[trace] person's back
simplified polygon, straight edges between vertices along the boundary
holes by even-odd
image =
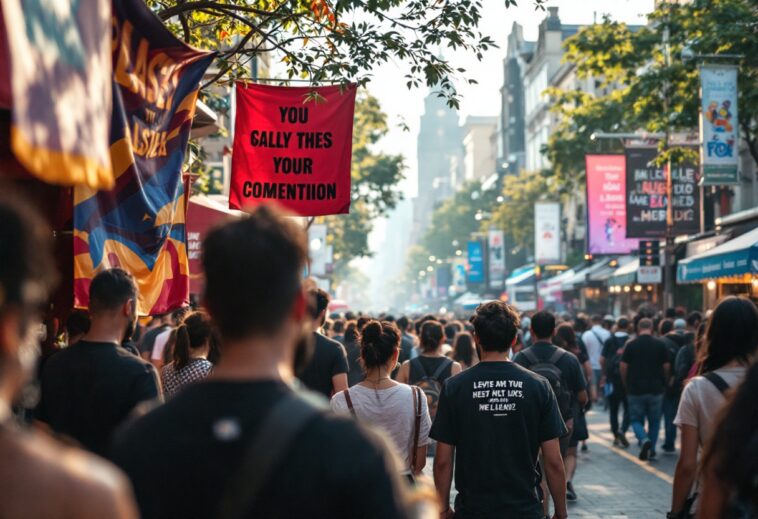
[[[65,446],[41,433],[33,433],[16,425],[11,412],[11,405],[20,395],[33,370],[35,362],[35,334],[41,322],[39,312],[45,305],[56,279],[52,249],[52,232],[16,197],[11,201],[4,192],[0,197],[0,288],[0,367],[0,480],[0,518],[64,519],[69,518],[97,519],[101,518],[128,519],[136,518],[137,514],[128,483],[120,472],[110,464],[78,449]]]
[[[298,377],[309,389],[320,393],[326,397],[330,397],[334,393],[333,378],[338,375],[348,373],[347,355],[343,346],[338,342],[328,338],[317,332],[313,332],[313,338],[314,342],[312,356],[308,364]]]
[[[69,436],[94,452],[104,454],[114,431],[140,403],[160,397],[160,386],[157,374],[152,366],[119,346],[123,337],[130,337],[136,321],[137,288],[131,275],[120,269],[108,269],[97,274],[90,285],[90,300],[91,326],[85,337],[74,345],[59,352],[47,361],[41,377],[41,399],[38,409],[38,419],[47,423],[58,433]]]
[[[324,411],[328,404],[317,396],[305,398],[293,390],[295,365],[302,357],[303,329],[314,326],[301,276],[308,254],[305,233],[297,224],[269,206],[260,206],[249,215],[218,227],[203,242],[203,266],[206,278],[205,307],[215,323],[220,339],[220,359],[209,378],[186,388],[171,400],[128,426],[117,436],[111,457],[126,471],[132,481],[143,518],[203,518],[220,516],[223,509],[233,517],[310,518],[406,517],[399,491],[399,467],[378,439],[348,418],[341,418]]]
[[[627,343],[621,360],[628,365],[626,380],[626,391],[630,395],[655,394],[663,394],[665,387],[664,367],[668,362],[668,352],[661,340],[650,335],[640,335]]]
[[[114,344],[81,340],[76,344],[57,353],[46,362],[42,380],[42,397],[39,409],[39,418],[50,425],[53,430],[74,439],[90,450],[99,454],[105,454],[113,431],[123,422],[139,403],[153,399],[159,396],[155,371],[150,365]]]

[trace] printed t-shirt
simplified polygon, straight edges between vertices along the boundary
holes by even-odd
[[[622,358],[622,362],[628,364],[626,384],[626,390],[629,395],[660,394],[664,392],[665,384],[663,367],[668,361],[668,350],[663,342],[649,335],[641,335],[626,344]]]
[[[536,493],[538,451],[542,442],[562,437],[568,432],[559,411],[553,391],[546,379],[512,362],[482,362],[446,381],[440,399],[437,414],[430,433],[432,439],[455,446],[455,484],[458,491],[455,506],[457,516],[484,518],[529,518],[541,516],[542,507]]]

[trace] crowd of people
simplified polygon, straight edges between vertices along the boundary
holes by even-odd
[[[102,271],[91,281],[89,311],[72,311],[41,357],[37,355],[40,339],[53,328],[40,324],[57,278],[48,230],[20,201],[0,199],[0,387],[0,517],[226,518],[245,517],[402,518],[406,517],[511,518],[568,518],[568,502],[581,499],[574,487],[578,449],[586,449],[588,411],[606,406],[616,449],[630,449],[630,427],[642,462],[657,458],[661,427],[664,453],[679,453],[669,518],[751,517],[758,509],[758,411],[751,399],[758,389],[758,309],[748,298],[726,297],[708,314],[673,309],[662,313],[643,307],[635,316],[557,315],[545,310],[522,316],[503,301],[484,302],[466,321],[447,315],[400,316],[329,313],[329,295],[301,277],[307,260],[306,234],[293,220],[268,205],[213,229],[203,243],[202,258],[206,286],[201,308],[179,310],[144,321],[136,316],[138,289],[130,273],[117,268]]]

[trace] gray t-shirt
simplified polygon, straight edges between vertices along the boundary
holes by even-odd
[[[350,395],[357,418],[362,421],[377,427],[388,435],[396,449],[396,453],[406,469],[403,473],[410,473],[410,455],[414,438],[415,417],[413,405],[412,387],[403,383],[388,388],[376,390],[359,385],[354,386],[349,389]],[[429,431],[431,427],[431,420],[428,410],[427,400],[421,393],[422,410],[419,431],[418,447],[427,445],[429,441]],[[334,395],[331,401],[332,409],[340,413],[350,413],[343,391]]]

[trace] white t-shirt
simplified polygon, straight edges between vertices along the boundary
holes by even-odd
[[[159,334],[155,339],[151,357],[152,360],[162,360],[165,347],[172,332],[174,328],[170,328],[165,331]]]
[[[674,423],[679,426],[684,425],[689,425],[697,428],[699,433],[699,441],[701,446],[706,444],[711,434],[714,422],[725,402],[724,396],[715,385],[702,376],[698,376],[691,379],[684,388]],[[730,388],[734,388],[742,382],[746,374],[747,367],[741,366],[714,370],[714,372],[723,378]]]
[[[582,336],[582,340],[587,350],[587,353],[593,370],[597,370],[601,369],[600,360],[604,344],[610,337],[610,332],[599,325],[594,325],[591,329],[585,332]]]
[[[350,395],[357,418],[381,429],[390,437],[399,457],[403,462],[406,469],[403,473],[410,473],[410,452],[412,448],[414,438],[415,416],[413,406],[413,398],[411,385],[399,384],[388,388],[376,390],[359,385],[352,386],[349,390]],[[422,410],[419,431],[418,447],[429,444],[429,432],[431,424],[427,401],[421,391]],[[331,408],[337,412],[346,414],[350,413],[343,391],[333,396],[331,402]]]

